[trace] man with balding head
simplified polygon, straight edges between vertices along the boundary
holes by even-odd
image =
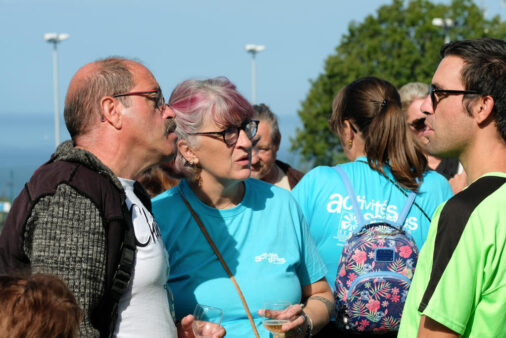
[[[86,65],[77,71],[68,88],[64,112],[66,125],[72,139],[61,144],[48,162],[38,169],[15,201],[0,237],[0,273],[50,273],[60,276],[73,292],[83,311],[84,317],[78,333],[82,336],[177,337],[176,330],[171,316],[169,291],[165,287],[169,270],[167,254],[157,225],[152,216],[149,198],[133,179],[143,170],[160,162],[170,160],[175,154],[174,114],[165,103],[159,84],[149,70],[138,62],[121,58],[107,58]]]

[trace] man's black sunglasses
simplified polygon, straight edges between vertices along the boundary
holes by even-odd
[[[222,131],[218,132],[203,132],[189,133],[189,135],[208,135],[206,136],[215,135],[221,135],[225,143],[229,146],[235,145],[239,137],[240,130],[242,130],[246,133],[247,137],[251,140],[253,139],[257,132],[259,121],[257,120],[246,120],[239,126],[232,126]]]
[[[455,90],[437,89],[434,85],[430,85],[430,96],[433,107],[434,107],[444,98],[449,95],[472,94],[481,94],[480,92],[473,90]]]

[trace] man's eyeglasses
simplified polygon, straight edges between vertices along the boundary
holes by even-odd
[[[426,126],[425,125],[425,118],[418,118],[420,119],[416,119],[409,123],[407,124],[411,127],[416,131],[419,132],[424,130]]]
[[[161,89],[159,87],[159,89],[147,91],[143,91],[131,92],[123,93],[112,95],[114,98],[127,96],[138,95],[144,96],[148,99],[155,102],[155,109],[158,109],[163,110],[163,108],[165,104],[165,100],[162,93]],[[148,94],[156,94],[155,96],[151,96]]]
[[[232,126],[220,132],[201,132],[191,133],[188,135],[221,135],[223,139],[227,146],[231,146],[235,145],[239,137],[240,130],[242,130],[246,133],[247,137],[251,140],[253,139],[257,132],[259,121],[257,120],[246,120],[239,126]]]
[[[480,94],[480,92],[472,90],[451,90],[437,89],[434,85],[430,85],[430,96],[432,104],[433,107],[437,107],[436,106],[441,100],[449,95],[470,94]]]

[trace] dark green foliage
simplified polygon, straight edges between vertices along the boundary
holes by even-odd
[[[489,20],[484,19],[481,9],[471,0],[453,0],[449,5],[433,3],[427,0],[393,0],[392,4],[380,7],[375,14],[366,17],[362,23],[352,22],[349,26],[348,33],[342,36],[334,54],[330,55],[325,62],[324,72],[311,82],[311,88],[298,113],[303,125],[302,129],[298,129],[295,138],[291,140],[291,149],[299,151],[304,161],[317,165],[331,165],[344,161],[338,137],[329,130],[328,119],[331,113],[332,101],[337,92],[345,85],[359,78],[372,75],[388,80],[398,87],[406,83],[416,81],[429,83],[439,61],[439,49],[444,44],[445,33],[442,28],[432,25],[432,19],[438,17],[451,18],[458,24],[449,30],[451,40],[468,39],[488,36],[504,39],[506,35],[506,24],[497,16]]]

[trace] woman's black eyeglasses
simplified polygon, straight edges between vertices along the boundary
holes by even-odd
[[[155,102],[155,109],[160,109],[161,111],[165,104],[165,100],[163,96],[162,92],[160,88],[156,89],[157,90],[143,91],[131,92],[123,93],[112,95],[114,98],[127,96],[138,95],[144,96],[148,99]],[[149,96],[149,94],[157,94],[154,96]]]
[[[420,119],[416,119],[409,123],[407,124],[410,126],[417,132],[422,131],[426,128],[425,123],[426,118],[418,118]]]
[[[430,85],[430,96],[433,108],[437,107],[436,106],[441,100],[449,95],[470,94],[481,94],[480,92],[473,90],[451,90],[437,89],[434,85]]]
[[[222,131],[218,132],[203,132],[189,133],[189,135],[221,135],[225,143],[229,146],[235,145],[239,137],[240,130],[242,130],[246,133],[247,137],[251,140],[253,139],[257,132],[259,121],[257,120],[246,120],[239,126],[232,126]]]

